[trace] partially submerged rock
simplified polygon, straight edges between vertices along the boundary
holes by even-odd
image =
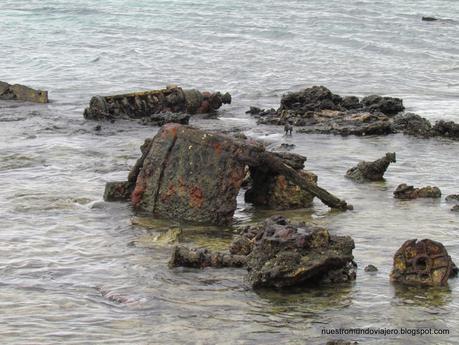
[[[119,118],[131,118],[138,119],[142,118],[144,122],[160,125],[171,122],[186,124],[189,118],[186,114],[207,113],[214,112],[224,104],[231,104],[231,97],[228,93],[222,94],[219,92],[214,93],[206,92],[202,92],[193,89],[189,90],[184,90],[178,86],[172,85],[164,89],[109,96],[95,96],[91,98],[89,107],[84,110],[84,117],[88,119],[99,120],[111,120]]]
[[[375,95],[368,96],[361,99],[355,96],[342,97],[333,93],[323,86],[314,86],[297,92],[289,93],[282,96],[279,109],[262,109],[253,106],[246,112],[258,118],[257,122],[261,124],[282,125],[290,124],[299,127],[296,131],[300,133],[310,133],[365,136],[366,135],[386,135],[399,132],[420,137],[445,137],[459,141],[458,124],[452,122],[438,121],[434,126],[426,119],[411,113],[403,114],[404,108],[402,99]]]
[[[440,243],[429,239],[425,239],[420,241],[415,239],[406,241],[394,255],[393,269],[390,277],[392,281],[408,285],[431,286],[442,286],[446,285],[449,278],[455,275],[456,271],[456,267],[444,246]]]
[[[420,188],[414,188],[413,186],[405,184],[400,184],[393,193],[395,198],[407,200],[419,198],[441,198],[441,190],[437,187],[428,186]]]
[[[376,272],[378,271],[377,267],[371,264],[367,265],[364,269],[365,272],[369,272],[371,273]]]
[[[175,247],[170,262],[171,267],[182,266],[199,268],[206,267],[246,267],[248,271],[247,280],[254,288],[261,287],[273,287],[280,288],[320,282],[333,283],[348,281],[355,279],[355,266],[352,253],[354,242],[349,236],[333,236],[325,229],[305,224],[292,224],[283,216],[274,216],[265,220],[262,224],[244,229],[240,235],[236,237],[230,247],[230,253],[219,253],[211,252],[206,249],[188,249],[184,247]]]
[[[304,224],[292,224],[284,217],[278,216],[267,219],[254,238],[254,246],[247,258],[248,280],[253,287],[274,287],[279,288],[309,283],[328,282],[341,282],[355,279],[355,266],[352,253],[354,242],[349,236],[332,236],[326,229]]]
[[[455,203],[459,203],[459,194],[452,194],[447,196],[446,196],[445,200],[448,202]]]
[[[23,85],[17,84],[11,85],[5,82],[0,81],[0,100],[16,100],[32,102],[39,103],[48,103],[48,92],[41,90],[36,90]]]
[[[373,162],[368,162],[364,161],[360,162],[357,166],[352,168],[347,171],[346,176],[347,177],[361,183],[369,181],[381,181],[385,179],[383,177],[385,172],[391,163],[396,162],[396,156],[395,152],[393,153],[388,153],[383,157]]]
[[[459,205],[456,205],[452,207],[451,210],[453,212],[459,212]]]
[[[306,177],[299,168],[305,158],[295,154],[267,152],[264,147],[248,141],[177,124],[164,125],[153,139],[147,139],[141,149],[142,155],[130,173],[127,182],[106,184],[105,200],[122,200],[129,197],[136,210],[163,217],[200,223],[227,224],[231,222],[236,206],[236,198],[247,171],[247,167],[261,175],[270,176],[283,176],[288,189],[296,188],[317,197],[330,207],[345,210],[351,208],[346,202],[337,198],[314,183],[313,179]],[[283,193],[276,194],[278,184],[273,185],[276,201],[288,202]],[[257,184],[257,176],[252,176],[253,183]]]

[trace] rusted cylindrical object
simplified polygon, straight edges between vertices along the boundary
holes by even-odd
[[[419,241],[413,239],[405,242],[394,256],[394,260],[393,269],[390,277],[392,281],[402,283],[408,285],[433,286],[445,286],[455,266],[445,248],[441,243],[427,239]]]
[[[91,98],[89,107],[85,109],[84,114],[85,118],[98,120],[105,119],[112,119],[121,117],[138,118],[144,118],[155,114],[168,112],[175,113],[189,113],[189,114],[214,112],[224,104],[231,104],[231,96],[227,93],[223,95],[219,92],[214,93],[206,92],[201,92],[197,90],[185,90],[176,86],[169,86],[164,89],[109,96],[95,96]]]

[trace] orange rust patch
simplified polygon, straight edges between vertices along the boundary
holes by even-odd
[[[171,182],[168,186],[167,191],[161,195],[161,200],[164,201],[172,196],[176,194],[176,189],[174,184],[172,183]]]
[[[213,145],[216,153],[218,155],[220,155],[222,151],[222,146],[221,144],[217,142],[218,143],[216,143]]]
[[[190,195],[190,205],[191,207],[200,208],[202,207],[204,200],[203,192],[202,191],[199,187],[195,186],[191,188]]]
[[[161,139],[162,137],[163,139],[169,137],[175,138],[177,135],[178,128],[177,124],[171,123],[169,124],[164,125],[161,135]]]
[[[245,169],[243,168],[234,168],[231,172],[229,177],[230,179],[231,184],[237,189],[239,189],[242,183],[245,176]]]
[[[285,176],[281,175],[280,174],[277,178],[277,183],[278,187],[282,190],[286,190],[288,185],[287,181],[286,180]]]
[[[132,204],[134,207],[138,207],[143,198],[143,194],[146,188],[146,182],[144,176],[140,174],[137,179],[135,188],[131,195],[131,200]]]

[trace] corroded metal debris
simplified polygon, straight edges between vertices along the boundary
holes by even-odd
[[[438,187],[434,186],[429,186],[418,188],[413,187],[415,186],[404,184],[400,184],[393,193],[395,198],[405,200],[420,198],[441,198],[441,191]]]
[[[17,84],[11,85],[5,82],[0,81],[0,100],[16,100],[32,102],[39,103],[48,103],[48,92],[41,90],[36,90],[23,85]]]
[[[268,178],[264,192],[272,196],[268,199],[259,202],[274,202],[279,205],[302,206],[313,198],[302,194],[298,200],[287,201],[288,194],[295,195],[295,190],[306,192],[318,198],[327,205],[333,208],[345,210],[352,207],[348,204],[317,185],[313,177],[305,176],[299,168],[304,160],[293,154],[282,154],[265,151],[265,148],[250,141],[177,124],[165,124],[153,139],[148,139],[142,147],[142,155],[129,175],[127,182],[111,183],[107,184],[105,199],[110,200],[130,199],[135,209],[152,215],[200,223],[227,224],[231,222],[236,206],[236,199],[248,168],[259,172],[252,178]],[[282,187],[277,182],[276,176],[281,176]],[[252,195],[260,194],[252,191]],[[258,198],[253,198],[256,203]]]
[[[414,239],[406,241],[394,255],[393,269],[391,275],[391,280],[408,285],[435,286],[443,286],[447,284],[447,281],[455,270],[455,266],[444,246],[440,243],[432,240],[426,239],[419,241]]]
[[[84,110],[84,118],[98,120],[121,118],[125,117],[138,119],[152,116],[156,114],[167,113],[186,113],[190,114],[201,113],[209,113],[219,109],[222,105],[231,103],[231,97],[229,93],[222,94],[219,92],[214,93],[206,92],[202,92],[192,89],[188,90],[184,90],[180,87],[173,85],[163,89],[108,96],[95,96],[91,98],[89,107]],[[180,122],[178,121],[169,121],[172,122]]]

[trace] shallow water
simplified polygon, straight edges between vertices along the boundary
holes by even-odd
[[[278,127],[258,126],[243,113],[250,105],[275,106],[284,92],[322,83],[336,93],[365,95],[379,92],[404,98],[407,109],[432,119],[445,118],[459,121],[459,1],[392,1],[255,1],[103,1],[2,0],[0,6],[0,80],[49,89],[52,102],[44,106],[0,101],[1,138],[0,147],[0,340],[1,344],[279,344],[324,344],[328,338],[320,336],[324,327],[415,327],[450,328],[450,336],[384,338],[357,336],[351,338],[363,344],[459,344],[458,280],[450,280],[449,288],[428,290],[394,288],[388,281],[393,252],[408,238],[430,238],[443,242],[454,260],[459,261],[459,218],[444,201],[419,200],[407,202],[393,200],[392,192],[399,183],[439,185],[444,195],[458,192],[459,144],[444,140],[420,140],[399,135],[361,138],[297,134],[286,140]],[[147,227],[138,225],[128,204],[101,202],[105,182],[124,178],[139,154],[139,145],[158,130],[133,123],[103,124],[101,133],[93,130],[96,124],[84,120],[81,113],[92,95],[159,87],[173,82],[184,86],[232,92],[234,103],[220,112],[220,120],[196,120],[192,124],[206,128],[243,128],[248,135],[267,140],[274,147],[284,141],[296,144],[295,152],[308,156],[307,167],[319,175],[319,183],[355,205],[354,212],[332,213],[318,201],[312,210],[284,212],[293,218],[310,220],[328,226],[333,233],[352,235],[356,243],[355,255],[359,268],[356,283],[330,288],[308,289],[286,294],[269,291],[252,292],[244,283],[244,270],[168,270],[167,265],[171,247],[148,240],[171,226],[169,221],[150,221]],[[342,177],[347,169],[363,159],[374,160],[389,151],[397,151],[397,162],[388,169],[385,182],[358,186]],[[185,243],[220,248],[229,242],[234,229],[185,226]],[[235,225],[255,222],[273,213],[254,209],[240,198]],[[420,22],[423,14],[456,20],[456,22]],[[380,268],[376,276],[365,273],[362,268],[371,263]]]

